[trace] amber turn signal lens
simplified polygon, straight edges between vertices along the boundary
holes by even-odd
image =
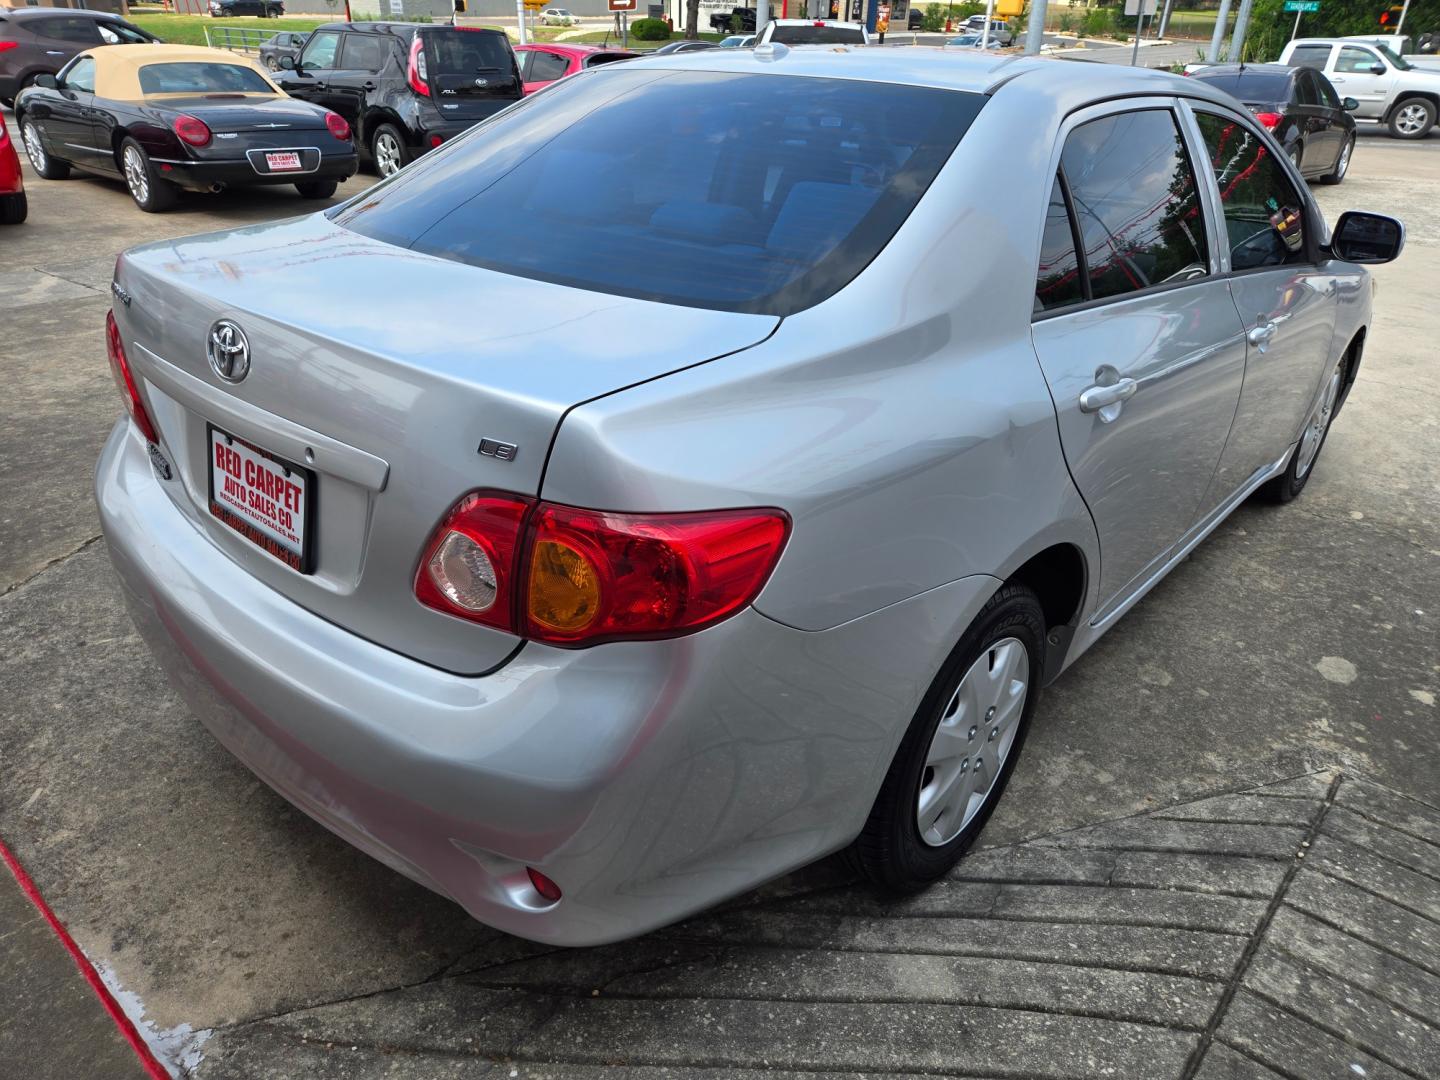
[[[549,629],[570,632],[581,630],[594,620],[599,609],[600,587],[594,565],[581,553],[568,545],[552,540],[542,540],[534,546],[529,586],[529,618]]]

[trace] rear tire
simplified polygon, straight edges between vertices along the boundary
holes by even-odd
[[[174,205],[178,194],[174,185],[160,178],[144,149],[132,138],[127,137],[122,142],[120,152],[122,174],[132,197],[138,207],[148,213],[159,213]]]
[[[22,120],[20,125],[22,141],[25,146],[27,157],[38,175],[47,180],[65,180],[70,174],[70,165],[65,161],[53,158],[45,148],[39,130],[31,120]]]
[[[1436,118],[1436,108],[1428,99],[1412,97],[1401,100],[1391,113],[1387,121],[1388,130],[1392,137],[1404,139],[1415,139],[1424,138],[1435,124]]]
[[[295,186],[301,196],[306,199],[327,199],[334,195],[338,187],[337,181],[331,180],[317,180],[317,181],[298,182]]]
[[[851,849],[852,859],[861,873],[880,889],[899,894],[916,892],[948,873],[979,835],[1002,794],[1020,754],[1043,679],[1045,621],[1040,603],[1032,590],[1007,584],[992,596],[946,660],[919,707],[895,755],[864,828]]]
[[[1321,178],[1321,182],[1328,185],[1337,185],[1343,181],[1347,172],[1356,142],[1355,136],[1351,135],[1343,145],[1340,154],[1337,158],[1333,171]]]
[[[403,132],[393,124],[385,123],[377,127],[371,139],[371,151],[377,173],[383,178],[391,176],[410,161],[410,157]]]
[[[1302,492],[1311,476],[1338,408],[1347,369],[1347,356],[1342,356],[1331,370],[1319,398],[1306,421],[1296,448],[1282,474],[1262,486],[1260,493],[1265,500],[1278,504],[1288,503]]]
[[[28,214],[28,201],[24,192],[0,196],[0,225],[16,225],[24,222]]]

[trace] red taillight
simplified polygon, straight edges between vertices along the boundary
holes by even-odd
[[[173,122],[172,126],[175,133],[181,140],[190,145],[197,147],[203,147],[210,143],[212,136],[211,130],[201,119],[181,113]]]
[[[1270,112],[1259,112],[1255,114],[1258,121],[1268,129],[1273,129],[1280,124],[1283,118],[1281,114]]]
[[[507,631],[514,631],[515,588],[522,526],[534,500],[508,495],[473,493],[457,503],[435,531],[421,561],[414,586],[420,602],[445,612]]]
[[[438,134],[431,134],[429,137],[429,145],[431,149],[437,148],[443,143],[443,137]]]
[[[444,612],[556,645],[579,648],[604,641],[664,638],[692,633],[729,617],[754,599],[773,570],[788,535],[789,518],[779,510],[762,509],[670,514],[620,514],[539,503],[509,494],[474,493],[461,500],[438,527],[426,548],[414,583],[417,598]]]
[[[145,439],[152,444],[159,444],[158,436],[141,400],[127,361],[113,312],[107,312],[106,321],[107,353],[113,378],[125,404],[126,409],[132,421]]]
[[[407,71],[407,79],[409,87],[415,92],[424,96],[430,96],[430,89],[428,83],[427,63],[424,48],[424,43],[417,33],[410,50]]]
[[[333,112],[327,112],[325,118],[326,127],[330,134],[338,140],[347,141],[351,139],[352,132],[349,124],[344,118]]]
[[[18,48],[20,42],[14,41],[0,41],[0,52],[3,52]]]
[[[9,135],[4,121],[3,114],[0,114],[0,149],[9,144]]]
[[[535,890],[543,899],[552,904],[558,902],[562,896],[559,886],[550,878],[534,868],[527,867],[527,874]]]

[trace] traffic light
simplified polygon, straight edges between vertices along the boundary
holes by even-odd
[[[1392,29],[1398,24],[1404,9],[1402,5],[1392,5],[1380,14],[1378,18],[1379,25],[1383,28],[1388,29]]]

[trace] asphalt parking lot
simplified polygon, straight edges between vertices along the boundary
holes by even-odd
[[[1316,190],[1329,218],[1357,206],[1403,216],[1410,242],[1400,261],[1377,269],[1376,314],[1359,379],[1304,495],[1286,508],[1245,505],[1048,692],[1016,775],[976,854],[942,887],[904,905],[881,904],[832,859],[680,926],[620,947],[559,952],[503,936],[350,848],[280,799],[217,746],[174,696],[126,618],[98,531],[91,493],[92,464],[120,408],[104,357],[103,322],[115,254],[145,240],[250,224],[316,209],[287,189],[185,197],[172,214],[143,215],[118,182],[28,178],[31,220],[0,238],[0,716],[0,836],[170,1070],[198,1077],[564,1076],[867,1073],[1002,1077],[1440,1077],[1440,713],[1440,306],[1440,137],[1403,145],[1365,129],[1346,184]],[[31,1078],[141,1075],[138,1065],[22,903],[0,890],[0,1074],[20,1060]]]

